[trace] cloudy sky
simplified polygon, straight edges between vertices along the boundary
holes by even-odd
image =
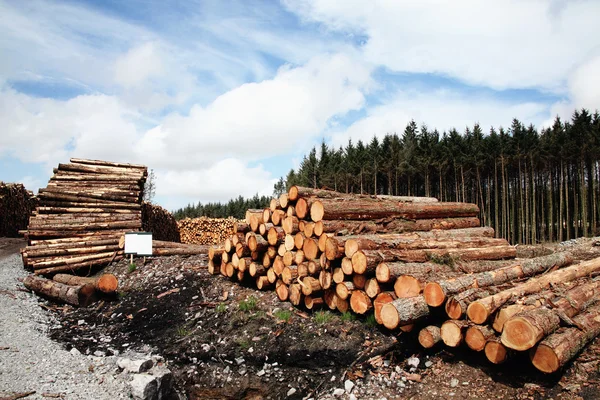
[[[458,0],[288,0],[210,1],[120,0],[74,1],[0,0],[0,180],[24,183],[31,191],[45,186],[53,167],[72,156],[141,163],[153,168],[157,176],[157,201],[170,210],[197,201],[225,201],[238,195],[271,194],[274,181],[297,165],[308,149],[324,140],[334,146],[391,132],[401,132],[411,118],[441,131],[480,123],[483,127],[509,125],[513,117],[541,127],[556,115],[569,116],[575,107],[600,108],[600,0]]]

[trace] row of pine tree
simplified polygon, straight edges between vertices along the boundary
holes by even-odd
[[[324,187],[348,193],[378,194],[437,197],[441,201],[473,202],[479,206],[482,223],[495,229],[497,236],[506,238],[514,244],[533,244],[548,241],[561,241],[598,234],[600,191],[600,115],[583,109],[574,112],[570,121],[563,121],[557,117],[551,127],[538,130],[533,125],[526,126],[515,118],[509,128],[492,128],[486,134],[479,124],[466,128],[462,134],[455,129],[441,133],[424,125],[420,127],[412,120],[401,135],[390,133],[379,139],[375,137],[368,143],[349,141],[345,148],[332,149],[323,142],[319,150],[315,147],[304,158],[297,171],[291,170],[285,179],[281,179],[275,187],[276,193],[294,184],[318,188]]]
[[[195,218],[203,216],[214,218],[222,218],[233,217],[244,220],[247,209],[263,209],[269,206],[271,197],[267,196],[259,196],[257,193],[254,197],[246,199],[242,195],[223,204],[218,202],[202,204],[200,201],[196,204],[190,204],[173,212],[173,215],[177,221],[184,218]]]

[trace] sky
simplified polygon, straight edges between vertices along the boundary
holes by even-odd
[[[600,1],[594,0],[344,0],[181,0],[94,0],[82,1],[0,0],[0,181],[23,182],[30,191],[45,187],[54,167],[72,157],[139,163],[155,170],[157,203],[172,211],[189,203],[229,200],[238,196],[271,195],[275,181],[297,166],[308,151],[323,141],[335,147],[395,132],[401,134],[410,119],[441,131],[480,124],[485,129],[510,125],[513,118],[543,128],[558,115],[568,119],[575,108],[599,109],[600,101]]]

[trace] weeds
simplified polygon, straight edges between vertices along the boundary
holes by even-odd
[[[449,266],[453,271],[455,268],[456,259],[450,255],[448,254],[444,255],[430,254],[432,253],[428,254],[429,261],[430,261],[436,264],[445,265]]]
[[[136,264],[134,263],[130,263],[128,267],[128,272],[130,273],[134,272],[137,268]]]
[[[192,331],[184,326],[179,326],[181,327],[178,327],[176,332],[179,337],[183,337],[188,336],[191,332]]]
[[[237,345],[244,350],[246,350],[250,348],[251,347],[251,343],[247,340],[245,339],[240,338],[236,339],[236,341]]]
[[[274,312],[274,315],[278,320],[286,322],[289,322],[292,316],[292,312],[289,310],[278,310]]]
[[[341,316],[341,320],[344,322],[349,322],[354,321],[356,320],[356,316],[353,313],[349,312],[343,312]]]
[[[215,307],[215,311],[218,313],[222,313],[226,311],[227,309],[227,307],[225,303],[221,302]]]
[[[314,316],[315,322],[319,324],[323,324],[327,323],[331,321],[333,317],[332,313],[328,311],[319,311],[314,314]]]
[[[253,296],[251,296],[245,300],[240,301],[239,305],[239,309],[244,312],[249,312],[254,311],[257,307],[257,299]]]
[[[377,326],[377,324],[374,314],[369,314],[365,319],[364,324],[371,328],[373,328]]]

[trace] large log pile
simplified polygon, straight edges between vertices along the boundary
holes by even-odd
[[[0,180],[0,237],[18,237],[21,230],[26,229],[30,215],[36,204],[37,198],[21,184],[11,183],[5,183]]]
[[[237,227],[238,221],[232,217],[226,219],[222,218],[216,218],[200,217],[198,218],[186,218],[179,221],[177,223],[181,238],[182,243],[206,245],[214,245],[223,244],[225,240],[237,231]]]
[[[153,239],[164,241],[176,242],[180,242],[180,235],[177,221],[175,219],[169,211],[160,206],[145,202],[142,205],[142,228],[144,232],[153,232]]]
[[[73,159],[67,164],[59,164],[45,189],[39,191],[39,205],[29,220],[28,228],[25,233],[29,245],[21,251],[25,267],[34,269],[36,274],[52,274],[84,269],[88,271],[94,267],[103,266],[123,257],[121,238],[126,232],[138,231],[142,228],[141,207],[143,188],[147,175],[146,166],[93,160]]]

